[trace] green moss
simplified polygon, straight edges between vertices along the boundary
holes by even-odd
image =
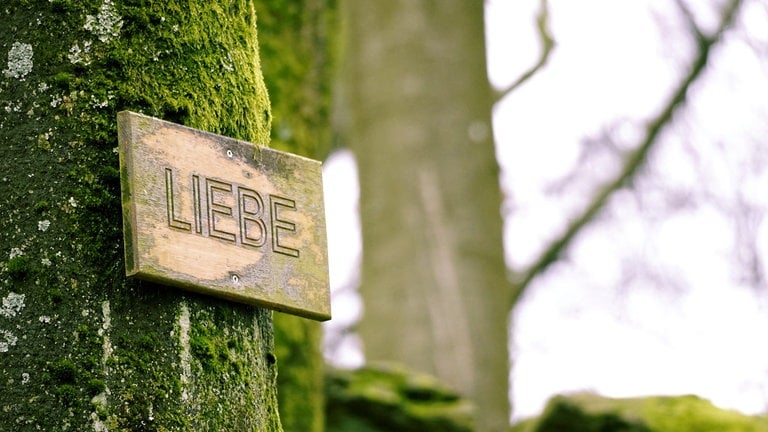
[[[30,270],[30,262],[29,258],[25,255],[20,255],[9,259],[6,265],[7,271],[12,278],[17,279],[24,277]]]
[[[49,369],[51,377],[58,383],[65,384],[75,384],[78,375],[76,366],[70,359],[62,359],[51,365]]]
[[[137,344],[140,349],[145,351],[154,349],[159,343],[159,338],[156,332],[152,332],[141,336]]]
[[[190,339],[190,345],[192,354],[196,357],[206,371],[212,373],[216,373],[218,370],[218,356],[216,347],[210,339],[204,336],[195,336]]]
[[[270,107],[259,64],[256,35],[254,31],[256,20],[255,10],[251,2],[240,0],[222,6],[193,2],[187,6],[174,1],[151,7],[142,2],[127,2],[123,9],[125,23],[122,31],[135,40],[133,46],[117,46],[106,59],[121,68],[114,70],[127,77],[117,89],[126,104],[141,107],[146,113],[191,126],[264,145],[268,144],[271,125]],[[196,70],[195,80],[186,79],[189,70]],[[147,27],[157,35],[151,39],[145,37]],[[148,66],[153,70],[152,76],[146,73]],[[235,15],[242,19],[231,19]]]
[[[106,390],[106,385],[105,381],[97,378],[91,378],[88,382],[87,390],[89,394],[97,395]]]
[[[77,390],[74,386],[69,384],[59,386],[55,388],[55,393],[57,397],[63,405],[68,406],[73,405],[76,401],[79,395]]]
[[[271,357],[271,361],[280,360],[278,380],[280,409],[281,418],[286,431],[307,432],[322,431],[324,423],[324,405],[323,388],[324,364],[321,349],[322,331],[320,323],[285,314],[275,314],[276,355]],[[301,398],[294,397],[301,393]]]
[[[98,178],[99,177],[102,181],[110,183],[114,186],[119,186],[120,176],[120,172],[118,168],[113,165],[106,165],[101,168]]]
[[[538,432],[602,432],[606,431],[617,432],[653,432],[648,426],[640,421],[624,419],[618,414],[614,412],[587,413],[578,406],[565,399],[554,399],[548,406],[544,415],[533,431]]]
[[[93,348],[97,348],[102,344],[102,339],[99,335],[97,331],[92,324],[80,323],[76,328],[74,335],[75,340],[79,343],[85,345],[89,346]],[[92,367],[92,364],[87,365]]]
[[[247,362],[235,353],[242,352],[245,345],[241,339],[227,337],[221,333],[221,327],[213,325],[207,318],[204,323],[194,328],[190,337],[190,350],[195,359],[199,362],[203,370],[207,373],[218,376],[231,376],[238,381],[247,378],[244,374],[248,368]]]
[[[50,203],[46,200],[42,200],[35,203],[33,209],[39,214],[45,214],[51,207]]]
[[[47,298],[50,303],[57,304],[61,302],[64,298],[63,294],[62,294],[61,290],[60,290],[56,288],[52,288],[47,291]]]
[[[353,371],[331,371],[326,382],[327,408],[327,429],[343,432],[350,431],[387,431],[391,430],[406,431],[438,430],[445,431],[472,431],[472,409],[470,404],[448,389],[432,377],[407,371],[404,367],[390,366],[368,367]]]
[[[759,432],[768,430],[768,419],[763,419],[747,416],[734,411],[717,408],[710,402],[695,396],[684,396],[680,397],[661,397],[649,398],[644,401],[642,407],[643,416],[652,430],[660,432],[688,432],[707,431],[730,432]]]
[[[264,67],[264,79],[271,96],[274,121],[271,147],[318,159],[324,159],[333,147],[330,124],[332,84],[336,65],[337,0],[289,0],[269,1],[259,0],[259,20],[261,57]]]
[[[548,404],[543,414],[537,418],[524,421],[515,425],[512,430],[522,432],[567,431],[642,431],[657,432],[732,431],[756,432],[768,430],[768,418],[748,416],[734,411],[720,409],[708,401],[695,396],[627,398],[608,398],[588,393],[554,397]]]

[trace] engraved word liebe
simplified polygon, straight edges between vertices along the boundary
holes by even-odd
[[[298,258],[300,251],[287,245],[286,237],[296,233],[297,229],[296,224],[287,218],[286,214],[296,210],[296,203],[292,199],[271,194],[266,196],[269,207],[265,208],[265,198],[258,192],[244,185],[195,174],[191,175],[192,214],[183,215],[177,203],[178,197],[178,189],[175,185],[175,174],[173,169],[165,167],[165,191],[167,210],[167,223],[170,228],[188,232],[205,237],[213,237],[238,246],[259,249],[270,243],[272,252]]]

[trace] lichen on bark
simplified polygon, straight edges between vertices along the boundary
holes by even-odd
[[[0,296],[4,301],[0,323],[0,372],[3,388],[0,397],[0,423],[16,430],[140,431],[235,430],[281,431],[276,398],[276,372],[271,312],[186,293],[124,278],[116,123],[116,113],[125,108],[266,146],[269,142],[271,111],[258,57],[255,4],[250,0],[235,0],[226,4],[206,1],[74,0],[19,1],[4,4],[0,11],[0,54],[9,60],[0,77],[0,231]]]

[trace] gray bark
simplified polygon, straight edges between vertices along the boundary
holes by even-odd
[[[343,108],[339,117],[346,131],[345,141],[354,152],[359,164],[363,234],[363,270],[361,288],[365,313],[359,328],[367,361],[398,361],[416,370],[434,374],[475,402],[478,431],[507,430],[509,421],[507,327],[509,288],[502,247],[501,197],[490,123],[492,96],[486,77],[482,1],[454,1],[441,2],[417,1],[345,2],[345,67],[342,80]]]

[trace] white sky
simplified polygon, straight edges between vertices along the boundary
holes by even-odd
[[[569,258],[538,279],[513,315],[512,395],[515,418],[539,413],[548,398],[560,392],[591,390],[607,396],[635,396],[653,394],[698,394],[721,406],[757,413],[768,408],[768,288],[743,286],[734,276],[734,258],[741,246],[734,232],[733,206],[746,202],[755,213],[751,235],[763,257],[768,253],[768,227],[762,216],[768,209],[768,156],[756,150],[767,131],[768,65],[738,39],[746,36],[768,47],[768,10],[755,1],[745,18],[747,30],[733,34],[727,50],[717,53],[706,86],[693,92],[693,106],[659,147],[646,174],[637,184],[643,194],[618,193],[599,225],[589,228],[570,249]],[[634,144],[645,120],[657,112],[692,50],[675,15],[668,14],[672,1],[551,0],[552,25],[558,45],[547,68],[496,107],[494,121],[498,158],[503,171],[502,186],[509,197],[505,236],[508,262],[515,267],[529,262],[543,244],[557,234],[570,214],[585,202],[596,182],[610,176],[617,164],[608,156],[578,164],[583,138],[606,134],[624,144]],[[324,165],[334,319],[328,324],[331,333],[357,320],[361,304],[354,293],[339,294],[339,287],[353,285],[360,251],[359,227],[355,164],[348,153],[336,153]],[[487,0],[489,75],[494,85],[503,86],[535,61],[539,49],[533,26],[538,0]],[[363,362],[353,340],[347,340],[337,355],[343,365],[354,366]],[[552,184],[574,169],[580,175],[559,194],[547,193]],[[701,22],[713,27],[713,15],[699,4]],[[681,204],[670,206],[670,196],[681,191]]]

